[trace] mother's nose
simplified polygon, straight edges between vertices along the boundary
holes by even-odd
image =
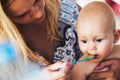
[[[32,7],[32,9],[30,11],[30,16],[33,18],[40,18],[41,17],[41,13],[39,9],[34,7]]]

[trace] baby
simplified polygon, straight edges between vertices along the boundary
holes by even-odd
[[[82,52],[83,52],[83,56],[79,59],[82,60],[87,59],[88,55],[92,55],[94,56],[93,60],[88,61],[84,62],[80,62],[75,65],[73,69],[73,80],[86,80],[88,75],[90,75],[93,71],[96,66],[104,59],[111,58],[120,58],[120,53],[119,55],[120,49],[120,45],[115,44],[119,39],[120,34],[120,30],[116,30],[115,25],[116,27],[114,15],[111,8],[106,4],[102,2],[99,2],[95,1],[90,3],[84,7],[83,8],[80,12],[77,22],[77,26],[76,28],[78,36],[78,40],[79,46]],[[77,72],[77,76],[76,74]]]

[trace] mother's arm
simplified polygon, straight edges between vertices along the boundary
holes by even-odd
[[[94,80],[95,78],[99,78],[101,80],[101,79],[108,80],[120,80],[120,75],[119,77],[120,73],[120,59],[109,59],[104,61],[98,65],[93,73],[89,76],[89,80]],[[105,71],[95,72],[100,70],[106,67],[109,67],[109,69]]]

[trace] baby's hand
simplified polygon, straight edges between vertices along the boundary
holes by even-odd
[[[80,62],[79,65],[81,72],[83,69],[83,73],[84,71],[87,76],[91,74],[96,66],[99,64],[99,60],[97,60],[95,59],[95,55],[89,54],[85,54],[79,59],[82,60],[86,60],[86,62]]]
[[[44,67],[43,73],[44,71],[44,75],[45,73],[47,78],[46,80],[70,80],[71,78],[70,74],[71,76],[70,72],[71,74],[71,63],[65,62],[57,62],[57,63],[50,65],[45,68]],[[45,80],[45,79],[44,78],[44,80]]]
[[[74,66],[72,72],[72,80],[86,80],[87,76],[91,74],[92,73],[94,69],[97,65],[98,64],[96,60],[94,60],[94,56],[92,55],[84,54],[77,62]],[[77,74],[77,75],[76,76],[76,74]]]

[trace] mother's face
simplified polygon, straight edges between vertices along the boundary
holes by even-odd
[[[45,8],[44,10],[45,5],[45,1],[43,0],[14,0],[11,5],[7,8],[6,12],[13,22],[20,24],[35,24],[39,23],[43,21],[45,17]]]

